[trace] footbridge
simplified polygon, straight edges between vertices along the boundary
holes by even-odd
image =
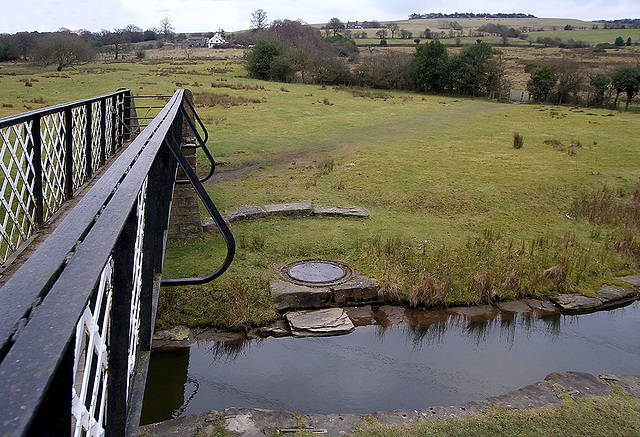
[[[208,135],[190,101],[186,89],[165,97],[166,105],[156,106],[155,116],[141,116],[144,96],[134,97],[128,89],[109,94],[0,119],[0,258],[3,270],[28,246],[41,229],[58,216],[63,205],[83,188],[86,192],[49,235],[0,289],[0,436],[137,436],[160,285],[194,284],[210,281],[223,273],[231,263],[235,249],[234,238],[201,183],[214,172],[215,164],[206,146]],[[205,277],[162,281],[162,270],[173,191],[177,183],[191,183],[227,242],[227,256],[218,269]],[[200,180],[181,150],[187,137],[212,161],[210,173]],[[93,185],[87,191],[85,185],[93,178]],[[147,105],[147,113],[155,108]]]

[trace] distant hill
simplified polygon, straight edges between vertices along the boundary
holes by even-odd
[[[409,16],[409,19],[429,19],[452,18],[538,18],[532,14],[518,13],[494,13],[496,14],[488,13],[460,13],[456,12],[451,14],[435,13],[414,13]]]

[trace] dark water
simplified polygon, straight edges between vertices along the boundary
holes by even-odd
[[[273,338],[248,340],[239,344],[201,342],[181,351],[152,353],[143,414],[143,424],[210,410],[219,410],[233,406],[297,411],[303,413],[368,413],[380,410],[422,408],[439,405],[451,405],[496,395],[537,382],[553,371],[582,371],[595,374],[608,373],[640,374],[640,301],[631,305],[613,310],[575,316],[501,313],[497,311],[489,316],[469,317],[442,312],[405,311],[402,315],[404,322],[395,324],[380,320],[384,325],[359,326],[352,334],[336,337],[310,338]]]

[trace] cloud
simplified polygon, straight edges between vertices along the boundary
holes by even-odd
[[[531,13],[540,17],[559,17],[588,19],[604,19],[640,17],[640,2],[636,0],[536,0],[513,0],[506,5],[503,0],[433,0],[424,3],[413,0],[325,0],[312,2],[304,0],[70,0],[24,0],[7,2],[3,7],[3,17],[12,17],[0,24],[0,32],[14,32],[28,30],[53,31],[63,26],[73,30],[84,28],[94,31],[123,27],[130,23],[145,29],[158,26],[163,17],[170,17],[177,32],[212,31],[222,28],[228,31],[244,30],[249,27],[252,12],[258,9],[266,10],[269,19],[302,19],[309,23],[325,23],[334,16],[344,21],[406,19],[412,12],[516,12]]]

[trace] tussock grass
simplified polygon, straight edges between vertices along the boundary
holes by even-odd
[[[403,244],[396,236],[386,240],[374,239],[364,244],[361,250],[361,259],[372,270],[381,272],[381,297],[386,301],[420,307],[484,304],[502,300],[530,297],[545,298],[557,293],[580,292],[595,295],[597,281],[635,263],[633,252],[638,246],[637,238],[631,233],[613,234],[608,238],[609,244],[599,247],[581,243],[573,233],[560,238],[553,238],[547,235],[531,240],[516,241],[502,237],[494,231],[487,229],[481,236],[471,239],[463,247],[413,247]]]
[[[513,148],[516,149],[521,149],[524,145],[524,137],[521,133],[517,132],[513,132]]]
[[[181,324],[192,327],[201,326],[209,326],[235,330],[246,330],[252,327],[266,324],[278,318],[276,313],[272,308],[271,301],[268,291],[269,287],[267,279],[254,276],[244,277],[235,275],[224,277],[213,286],[209,284],[184,287],[163,287],[160,294],[156,324],[156,329],[162,329]]]
[[[239,106],[251,103],[262,103],[262,100],[257,98],[248,98],[241,96],[232,96],[228,94],[221,94],[205,92],[203,93],[194,94],[194,103],[198,106],[210,107],[219,106],[226,108],[230,108],[232,106]]]

